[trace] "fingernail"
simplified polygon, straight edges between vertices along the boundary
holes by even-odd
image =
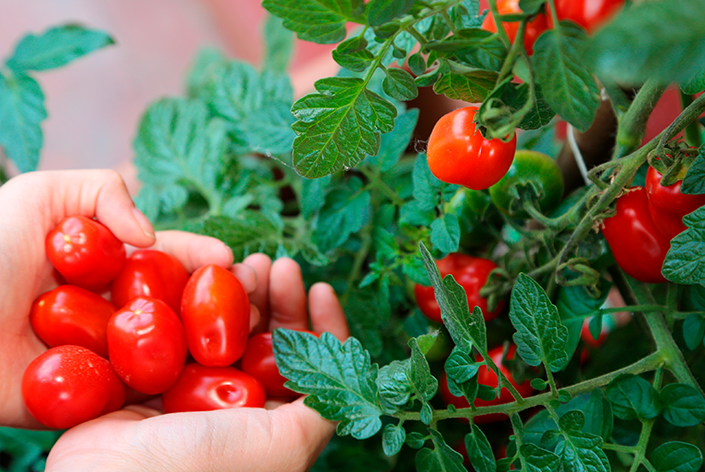
[[[145,235],[151,238],[156,240],[156,238],[153,227],[145,215],[138,209],[135,206],[133,209],[133,214],[140,227]]]

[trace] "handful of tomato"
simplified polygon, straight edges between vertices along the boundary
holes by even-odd
[[[41,423],[52,428],[68,428],[123,407],[129,388],[146,396],[161,395],[165,412],[198,411],[237,407],[263,407],[267,396],[293,396],[297,394],[283,387],[285,379],[278,374],[270,339],[269,344],[249,343],[250,307],[248,296],[240,281],[227,269],[213,265],[201,267],[191,274],[171,255],[156,250],[138,250],[128,258],[123,244],[102,223],[80,216],[72,216],[62,220],[46,237],[46,250],[48,258],[67,283],[39,296],[30,310],[30,323],[36,334],[50,349],[29,364],[22,379],[22,394],[28,410]],[[238,369],[232,365],[244,356],[248,359],[248,368]],[[110,293],[111,302],[98,293]]]

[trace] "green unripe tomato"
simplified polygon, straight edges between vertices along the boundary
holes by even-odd
[[[562,198],[564,190],[564,180],[560,169],[554,159],[547,155],[536,151],[518,150],[515,155],[513,163],[505,176],[489,190],[492,201],[501,211],[514,218],[526,219],[531,217],[523,207],[523,203],[529,200],[533,200],[536,206],[542,213],[547,214],[559,204]]]

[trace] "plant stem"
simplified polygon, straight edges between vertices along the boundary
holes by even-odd
[[[514,42],[511,46],[499,74],[496,84],[497,86],[504,81],[511,73],[515,63],[520,53],[524,51],[523,40],[520,38],[523,38],[526,24],[526,20],[524,18],[520,23]]]
[[[489,0],[489,6],[499,34],[508,49],[511,48],[511,42],[505,29],[503,22],[498,20],[499,14],[496,0]]]
[[[666,86],[660,82],[653,79],[649,79],[638,92],[629,108],[622,116],[619,120],[615,150],[612,158],[617,159],[629,154],[639,147],[645,134],[646,124],[654,108],[665,91]]]
[[[665,154],[664,150],[667,143],[680,132],[699,117],[705,109],[705,94],[701,95],[690,104],[683,111],[673,122],[669,127],[657,136],[659,139],[658,146],[654,152],[657,156]]]
[[[685,132],[685,138],[688,145],[694,147],[699,147],[702,143],[700,133],[700,126],[696,119],[686,127]],[[687,94],[681,91],[680,93],[681,103],[684,109],[694,102],[693,95]]]
[[[498,367],[491,358],[483,352],[483,355],[488,363],[490,368],[499,374],[501,378],[501,384],[503,388],[507,388],[512,396],[518,404],[522,404],[525,400],[503,372]]]
[[[604,315],[604,314],[624,312],[646,312],[663,311],[666,307],[659,305],[635,305],[633,306],[628,306],[616,307],[604,308],[600,309],[600,313]]]

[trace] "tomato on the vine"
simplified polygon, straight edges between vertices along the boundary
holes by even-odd
[[[681,193],[681,180],[669,186],[661,186],[662,175],[654,167],[649,167],[646,177],[646,188],[648,199],[648,209],[653,220],[660,232],[669,240],[687,229],[682,220],[684,216],[705,205],[705,195],[691,195]]]
[[[181,317],[186,333],[188,350],[197,362],[205,366],[227,366],[232,364],[242,356],[246,345],[249,332],[250,308],[248,296],[240,281],[229,270],[213,265],[207,265],[196,270],[189,279],[183,291],[181,310]]]
[[[504,361],[514,359],[516,351],[516,346],[512,344],[508,350],[506,358],[503,356],[504,352],[504,346],[498,346],[488,351],[488,355],[510,382],[524,398],[533,394],[534,390],[529,381],[525,381],[520,384],[516,382],[511,373],[504,365]],[[446,374],[444,373],[441,380],[439,389],[443,400],[447,404],[452,404],[457,408],[466,408],[470,406],[469,403],[465,397],[457,397],[451,393],[448,387]],[[486,366],[481,366],[478,372],[478,384],[496,388],[499,384],[499,380],[497,375],[493,370]],[[512,402],[514,399],[510,392],[506,388],[502,388],[500,396],[492,400],[483,400],[479,398],[475,399],[474,404],[476,407],[496,405]],[[509,419],[506,415],[497,413],[473,417],[473,421],[478,424],[489,423]]]
[[[473,120],[478,109],[477,107],[465,107],[453,111],[441,117],[435,125],[429,138],[427,154],[428,164],[431,171],[438,179],[446,183],[457,184],[476,190],[486,189],[501,179],[510,167],[516,148],[516,135],[513,135],[506,143],[499,139],[485,139],[477,129]]]
[[[524,45],[526,50],[529,55],[533,54],[533,47],[536,40],[548,27],[548,21],[545,13],[539,13],[531,21],[526,24],[524,36]],[[523,12],[519,6],[519,0],[497,0],[497,10],[500,15],[519,14]],[[513,43],[518,32],[520,22],[503,22],[504,28],[511,42]],[[489,11],[482,24],[481,28],[493,32],[497,32],[497,26],[491,11]]]
[[[489,321],[497,317],[501,312],[504,306],[504,301],[500,300],[493,311],[488,311],[488,302],[486,298],[480,296],[480,291],[487,282],[491,271],[499,267],[490,260],[479,257],[474,257],[459,253],[452,253],[436,262],[442,277],[450,274],[462,286],[466,293],[470,311],[477,305],[482,310],[484,319]],[[417,305],[426,317],[435,322],[442,323],[441,311],[436,299],[433,287],[416,284],[414,290]]]
[[[586,29],[590,35],[611,19],[624,6],[625,0],[555,0],[556,15],[559,20],[571,20]],[[551,15],[548,15],[548,26],[552,28],[553,24]]]
[[[22,381],[22,394],[26,406],[35,419],[50,428],[65,429],[119,409],[125,400],[125,388],[108,361],[88,349],[78,346],[66,345],[52,348],[33,360],[25,370]]]
[[[253,377],[232,367],[207,367],[196,363],[186,364],[181,374],[173,386],[162,394],[164,413],[196,411],[205,411],[229,408],[245,407],[260,408],[264,406],[266,395],[264,387]]]
[[[161,300],[166,303],[178,315],[180,311],[181,296],[190,274],[174,256],[160,251],[152,250],[137,250],[127,260],[124,266],[111,285],[111,297],[114,304],[118,307],[122,307],[135,297],[144,296]]]
[[[34,331],[41,340],[50,347],[65,345],[76,345],[84,347],[103,357],[108,358],[108,349],[106,331],[108,321],[115,311],[115,307],[108,301],[95,293],[79,287],[68,285],[63,285],[39,296],[32,304],[29,316],[31,325]]]
[[[185,363],[187,355],[186,338],[183,327],[178,317],[168,305],[161,300],[138,296],[124,307],[113,314],[108,323],[107,334],[110,361],[118,375],[126,385],[141,393],[158,394],[168,389],[177,379]]]
[[[520,150],[515,153],[514,161],[502,179],[490,188],[489,192],[493,202],[504,213],[516,218],[529,218],[529,214],[522,205],[531,202],[546,215],[559,204],[563,196],[564,190],[564,180],[563,175],[556,161],[549,156],[540,152],[525,150]]]
[[[48,234],[45,241],[46,254],[53,265],[67,282],[72,285],[76,285],[94,291],[105,289],[121,270],[126,258],[125,246],[107,227],[96,221],[83,216],[69,216],[60,221]]]
[[[662,283],[667,281],[661,273],[662,266],[670,246],[670,240],[659,231],[650,214],[648,207],[648,199],[645,187],[633,187],[617,199],[615,215],[603,221],[602,231],[620,268],[635,279],[649,283]]]

